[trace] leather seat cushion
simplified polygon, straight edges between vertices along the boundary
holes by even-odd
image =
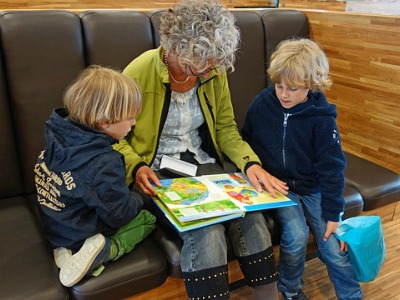
[[[0,218],[1,222],[0,231],[0,235],[2,239],[0,255],[0,294],[2,299],[29,299],[33,300],[54,299],[68,299],[68,290],[63,287],[59,281],[58,276],[58,270],[54,262],[51,250],[42,236],[40,228],[35,219],[26,201],[27,200],[22,197],[0,199]]]
[[[132,295],[137,294],[156,287],[164,283],[167,278],[168,270],[166,261],[163,254],[153,239],[152,234],[148,238],[136,246],[130,253],[123,256],[116,261],[108,263],[99,277],[88,277],[69,289],[74,299],[95,299],[97,300],[122,299]]]
[[[364,201],[364,210],[366,211],[374,209],[400,200],[400,175],[390,170],[349,153],[346,153],[347,167],[345,175],[346,184],[356,189],[361,195]]]

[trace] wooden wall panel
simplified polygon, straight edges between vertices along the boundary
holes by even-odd
[[[280,0],[279,3],[279,7],[285,8],[304,9],[319,9],[333,11],[342,11],[342,12],[346,10],[346,1],[324,0]]]
[[[330,62],[333,86],[327,93],[329,100],[337,105],[338,115],[338,123],[341,134],[343,149],[400,173],[400,16],[389,16],[367,15],[337,12],[303,10],[307,15],[310,25],[310,37],[319,43],[326,52]]]

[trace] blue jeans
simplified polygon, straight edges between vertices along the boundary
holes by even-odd
[[[309,233],[309,225],[315,238],[317,244],[320,257],[327,267],[329,277],[334,286],[338,299],[363,299],[363,294],[347,253],[340,251],[340,243],[333,233],[326,242],[323,239],[327,222],[322,218],[321,194],[319,193],[308,195],[300,195],[290,192],[288,196],[299,205],[276,209],[274,212],[281,229],[280,255],[278,288],[286,294],[296,294],[303,286],[302,276],[304,271],[306,251]]]
[[[233,252],[238,260],[245,278],[249,286],[258,286],[277,281],[278,273],[276,269],[270,235],[264,216],[259,212],[252,213],[247,213],[244,218],[235,219],[231,221],[181,233],[179,234],[183,240],[183,246],[181,250],[181,268],[185,281],[186,289],[190,299],[197,299],[200,295],[200,300],[205,295],[212,297],[216,297],[219,299],[228,299],[229,297],[227,270],[227,241],[225,237],[225,230],[229,237],[232,247]],[[212,278],[208,282],[207,278]]]
[[[180,235],[184,242],[181,252],[181,268],[183,272],[189,272],[221,266],[227,264],[227,246],[225,236],[225,226],[221,224],[217,224],[211,226],[180,233]],[[228,224],[228,235],[232,243],[233,251],[236,257],[247,256],[261,252],[271,246],[271,237],[264,217],[260,212],[254,213],[247,213],[245,217],[232,220]]]

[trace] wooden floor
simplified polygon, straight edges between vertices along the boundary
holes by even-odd
[[[400,218],[383,223],[387,255],[385,262],[379,275],[373,282],[365,283],[361,283],[365,296],[364,300],[384,300],[388,299],[393,300],[400,299]],[[310,300],[330,300],[337,299],[335,295],[333,287],[329,280],[325,267],[317,258],[309,260],[306,264],[306,270],[303,278],[305,285],[303,290]],[[162,286],[142,294],[131,297],[125,300],[182,300],[187,298],[182,279],[177,279],[169,278]],[[249,300],[253,299],[250,288],[246,286],[237,289],[231,292],[231,300]],[[232,262],[228,265],[230,270],[229,277],[231,282],[241,279],[242,275],[236,262]]]

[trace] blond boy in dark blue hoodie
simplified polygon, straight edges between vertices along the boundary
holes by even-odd
[[[115,260],[129,252],[154,229],[155,216],[142,209],[143,201],[139,192],[131,192],[124,182],[126,176],[123,156],[111,146],[126,136],[135,123],[135,117],[141,110],[141,93],[135,82],[119,72],[97,66],[91,66],[82,72],[66,91],[64,98],[64,108],[55,109],[45,124],[46,149],[39,155],[34,168],[37,197],[36,203],[41,215],[46,236],[54,251],[56,263],[60,268],[60,281],[65,286],[71,286],[79,282],[84,276],[89,275],[96,269],[99,273],[103,264],[111,260]]]
[[[319,253],[326,266],[339,300],[362,299],[363,294],[345,249],[345,245],[340,243],[334,235],[339,223],[340,216],[344,209],[344,200],[342,196],[344,188],[344,172],[346,164],[335,119],[337,114],[335,106],[328,103],[323,91],[331,86],[329,75],[329,64],[326,56],[316,43],[308,39],[282,41],[272,55],[268,73],[274,84],[257,95],[249,108],[242,134],[262,161],[262,165],[267,171],[287,184],[289,188],[288,196],[299,205],[275,210],[275,214],[281,228],[280,258],[278,287],[281,291],[284,299],[307,299],[302,290],[303,284],[302,277],[304,269],[306,250],[310,227],[318,245]]]

